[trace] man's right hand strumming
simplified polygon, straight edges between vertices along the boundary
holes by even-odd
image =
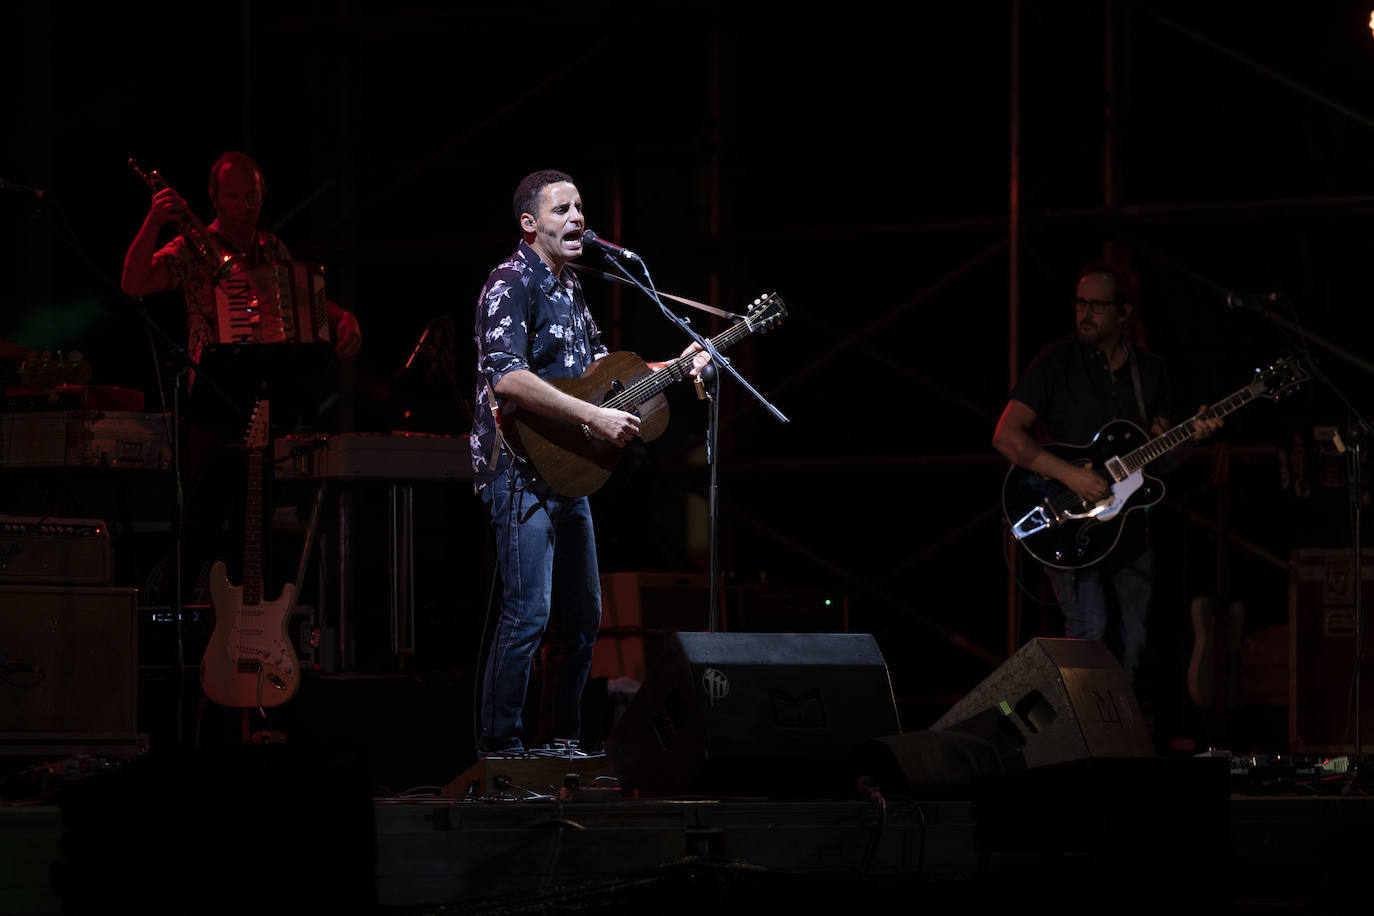
[[[640,418],[634,414],[613,408],[597,407],[593,416],[588,419],[586,425],[593,436],[615,443],[619,447],[623,447],[639,434]]]
[[[1090,468],[1070,464],[1069,469],[1060,476],[1060,481],[1071,490],[1084,499],[1090,502],[1096,502],[1107,496],[1110,491],[1107,481]]]

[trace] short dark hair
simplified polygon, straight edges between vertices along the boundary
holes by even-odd
[[[1138,276],[1132,270],[1124,265],[1104,259],[1095,259],[1087,261],[1079,271],[1076,282],[1080,281],[1089,274],[1104,273],[1113,277],[1116,290],[1116,298],[1119,303],[1128,303],[1139,307],[1140,287]]]
[[[219,176],[222,169],[232,163],[251,165],[259,177],[259,188],[262,194],[266,196],[266,187],[262,169],[255,159],[247,154],[239,151],[226,151],[220,155],[211,168],[208,187],[211,200],[215,199],[218,189]]]
[[[516,189],[513,198],[513,213],[518,225],[522,214],[528,213],[538,216],[540,198],[544,188],[554,183],[565,182],[575,184],[571,176],[561,171],[553,170],[542,170],[531,173],[521,180]]]

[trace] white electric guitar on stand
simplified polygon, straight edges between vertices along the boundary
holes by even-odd
[[[231,585],[224,560],[217,560],[210,573],[210,591],[215,623],[200,666],[200,679],[205,696],[221,706],[264,709],[284,704],[294,696],[300,684],[299,662],[288,634],[288,623],[295,604],[295,585],[287,583],[277,601],[262,601],[262,523],[264,488],[263,471],[264,451],[270,443],[268,420],[270,402],[263,400],[255,408],[245,440],[248,464],[247,506],[242,586]]]

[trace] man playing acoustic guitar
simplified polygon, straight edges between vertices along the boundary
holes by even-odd
[[[558,634],[554,670],[547,673],[554,690],[551,731],[554,746],[575,754],[581,728],[579,702],[589,673],[601,612],[599,573],[588,497],[557,494],[507,442],[501,427],[501,410],[528,412],[564,422],[573,435],[625,446],[640,433],[640,418],[635,413],[582,400],[549,384],[549,379],[575,379],[608,354],[569,262],[581,255],[585,224],[581,197],[570,175],[542,170],[525,177],[516,188],[512,210],[524,236],[515,253],[492,271],[479,297],[476,313],[477,405],[471,439],[475,486],[490,513],[504,593],[483,676],[478,751],[481,756],[525,753],[522,717],[532,658],[548,627]],[[693,359],[693,376],[708,359],[703,352]]]
[[[1090,504],[1112,493],[1103,468],[1074,464],[1040,446],[1040,441],[1086,445],[1109,420],[1127,418],[1155,436],[1168,430],[1169,383],[1164,363],[1157,355],[1129,342],[1138,287],[1131,271],[1106,261],[1093,261],[1079,272],[1075,305],[1078,331],[1045,346],[1016,383],[997,425],[991,444],[1011,463],[1057,481]],[[1066,638],[1105,639],[1133,679],[1146,641],[1146,620],[1154,588],[1155,560],[1149,545],[1143,513],[1127,512],[1115,547],[1097,563],[1075,568],[1044,564],[1063,615]],[[1108,629],[1107,585],[1114,590],[1119,611],[1119,628]],[[1196,440],[1212,434],[1223,421],[1198,414]],[[1038,442],[1033,432],[1041,423],[1043,434]]]

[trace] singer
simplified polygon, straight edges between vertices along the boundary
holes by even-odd
[[[488,508],[495,539],[497,568],[503,583],[500,610],[483,674],[477,751],[481,757],[521,754],[537,746],[540,753],[574,756],[597,750],[581,748],[580,700],[590,669],[601,613],[601,599],[594,531],[588,498],[558,496],[502,439],[499,423],[501,408],[508,404],[581,427],[582,433],[625,447],[640,432],[637,415],[583,401],[550,385],[546,379],[577,378],[608,352],[569,263],[583,253],[584,214],[582,199],[570,175],[557,171],[538,171],[521,179],[513,198],[513,215],[523,236],[515,252],[490,273],[476,307],[477,393],[471,439],[475,488]],[[553,657],[546,673],[545,693],[552,692],[551,721],[526,729],[522,716],[532,659],[547,630]],[[708,358],[703,352],[694,359],[695,376]]]

